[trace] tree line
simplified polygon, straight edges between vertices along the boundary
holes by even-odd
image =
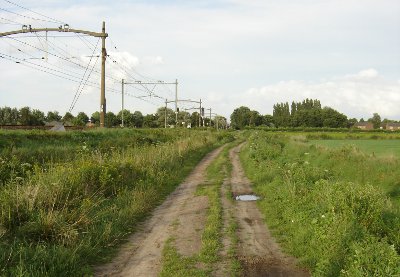
[[[75,115],[67,111],[63,116],[57,111],[50,111],[45,113],[37,109],[32,109],[29,107],[18,108],[2,107],[0,110],[0,125],[13,125],[36,126],[43,126],[51,123],[55,121],[60,122],[67,126],[84,126],[91,123],[98,127],[100,120],[100,113],[97,111],[91,114],[90,116],[83,112],[80,112]],[[105,127],[116,127],[122,125],[122,116],[125,127],[146,128],[155,128],[164,127],[166,122],[168,127],[176,124],[176,112],[169,108],[159,107],[155,113],[143,115],[141,111],[136,111],[132,112],[126,109],[116,114],[110,111],[105,114]],[[185,111],[179,111],[177,115],[178,122],[180,126],[185,127],[189,126],[193,127],[204,126],[214,126],[216,119],[222,128],[226,123],[225,117],[219,117],[210,121],[209,118],[203,117],[199,123],[199,112],[190,113]]]
[[[234,110],[230,117],[231,121],[231,127],[235,129],[242,129],[246,127],[266,126],[267,127],[307,127],[348,128],[352,127],[359,122],[356,118],[350,118],[330,107],[322,107],[321,102],[316,99],[306,99],[297,103],[293,101],[290,105],[288,102],[278,103],[273,106],[273,115],[261,115],[258,111],[250,110],[248,107],[242,106]],[[382,120],[378,113],[374,113],[374,115],[366,121],[373,123],[374,128],[378,129],[384,123],[394,122],[396,121],[386,119]],[[360,118],[360,122],[364,122],[364,119]]]

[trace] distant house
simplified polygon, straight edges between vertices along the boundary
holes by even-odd
[[[400,123],[387,123],[386,126],[386,130],[392,130],[390,131],[400,130]]]
[[[373,126],[374,125],[370,122],[359,122],[355,124],[354,127],[357,128],[364,130],[370,130],[374,129]]]

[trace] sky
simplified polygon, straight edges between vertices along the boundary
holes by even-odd
[[[104,1],[0,0],[0,32],[21,29],[19,23],[30,24],[34,27],[56,27],[61,24],[31,19],[53,19],[67,23],[73,28],[100,32],[102,21],[106,22],[108,61],[106,65],[107,79],[107,110],[117,112],[121,109],[121,80],[161,80],[172,83],[178,78],[178,99],[202,100],[204,107],[228,118],[235,108],[246,106],[263,114],[272,114],[273,104],[280,102],[300,101],[306,98],[319,99],[323,106],[329,106],[350,117],[369,119],[376,111],[383,118],[400,119],[400,0],[251,0],[141,1]],[[72,36],[68,37],[48,38],[48,51],[68,59],[64,60],[49,54],[47,60],[40,60],[46,48],[44,39],[22,34],[7,38],[0,38],[0,53],[19,59],[19,64],[4,58],[0,58],[0,106],[22,107],[27,106],[45,111],[56,110],[63,114],[70,109],[74,96],[81,86],[77,83],[22,65],[28,62],[51,68],[51,72],[67,77],[76,74],[82,78],[88,62],[94,63],[100,50],[93,49],[97,42],[96,38]],[[90,114],[100,109],[99,88],[85,86],[72,110],[75,115],[79,110]],[[125,99],[125,108],[151,114],[164,104],[162,99],[156,97],[140,99],[128,95]],[[147,88],[163,99],[173,100],[175,88],[172,84]],[[100,66],[97,62],[89,80],[98,86]],[[137,96],[144,95],[138,86],[126,85],[126,93]],[[193,107],[198,104],[179,102],[180,109]],[[74,59],[81,67],[70,63],[69,59]]]

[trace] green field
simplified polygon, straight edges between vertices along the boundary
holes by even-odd
[[[339,148],[345,146],[352,146],[357,148],[365,153],[382,157],[385,156],[389,156],[400,157],[400,140],[397,139],[393,140],[387,139],[381,140],[377,140],[369,139],[371,140],[362,139],[358,140],[350,139],[336,139],[332,140],[310,140],[310,143],[313,144],[327,147],[332,148]]]

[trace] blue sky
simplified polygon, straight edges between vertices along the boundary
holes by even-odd
[[[282,101],[302,100],[306,97],[319,98],[323,105],[330,106],[352,117],[369,118],[376,111],[384,117],[400,120],[400,58],[400,2],[396,0],[335,0],[263,1],[259,0],[189,1],[38,1],[25,0],[14,2],[33,10],[69,23],[72,27],[94,30],[100,30],[101,22],[105,19],[110,37],[107,41],[108,51],[116,58],[124,57],[124,65],[131,70],[158,80],[179,80],[179,93],[181,98],[202,99],[207,107],[211,107],[216,112],[228,117],[234,108],[245,105],[264,114],[271,113],[273,104]],[[76,84],[0,59],[0,71],[5,72],[0,90],[0,105],[21,107],[27,105],[44,110],[59,110],[63,113],[67,110],[77,88]],[[98,89],[85,88],[74,110],[91,113],[99,108]],[[81,62],[85,63],[90,52],[78,39],[72,38],[53,41],[81,57]],[[158,104],[157,99],[150,99],[155,105],[132,98],[127,98],[127,108],[147,113],[154,112]],[[117,93],[107,92],[108,109],[117,112],[120,108],[120,97]],[[106,71],[117,79],[129,77],[117,67],[109,65]],[[1,0],[0,7],[28,15],[30,13]],[[13,55],[12,47],[0,40],[0,50]],[[165,89],[159,89],[158,93],[163,97],[172,98],[172,93]],[[20,21],[18,17],[0,11],[0,17]],[[40,55],[27,47],[21,55]],[[120,85],[111,81],[108,86],[118,91]],[[0,30],[5,31],[14,26],[0,24]],[[53,59],[49,58],[49,63],[58,63]],[[34,38],[31,43],[40,43]],[[128,88],[133,93],[137,92],[132,88]],[[38,22],[28,22],[37,26]]]

